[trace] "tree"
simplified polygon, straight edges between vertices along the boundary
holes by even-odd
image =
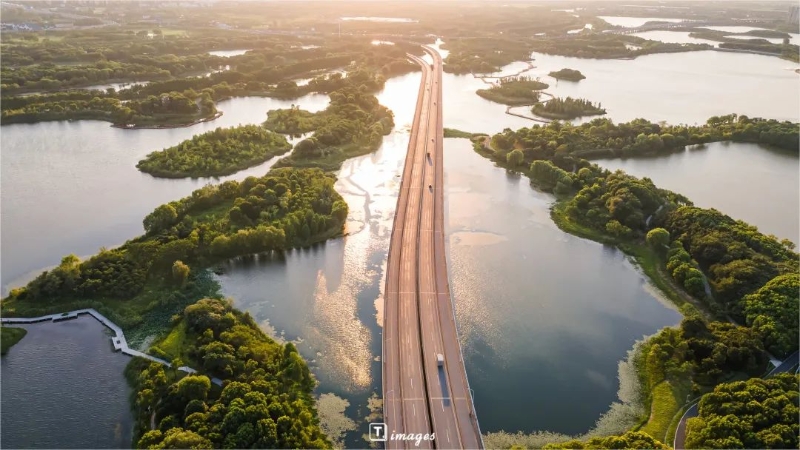
[[[670,235],[668,231],[663,228],[654,228],[647,233],[646,238],[647,243],[652,247],[661,253],[669,244],[670,240]]]
[[[173,264],[172,269],[172,273],[173,279],[179,286],[184,286],[187,280],[190,273],[190,267],[179,260],[176,260]]]
[[[209,378],[204,375],[188,375],[180,380],[176,385],[178,394],[182,396],[187,402],[193,400],[204,400],[206,399],[211,386]]]
[[[513,167],[516,167],[520,165],[524,162],[524,155],[521,150],[515,149],[507,154],[506,157],[507,163]]]
[[[143,222],[144,227],[147,234],[155,233],[163,230],[177,223],[178,215],[175,207],[170,204],[166,204],[158,207],[150,214],[146,216]]]

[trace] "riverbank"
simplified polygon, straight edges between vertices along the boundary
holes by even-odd
[[[27,330],[21,328],[4,326],[0,328],[1,335],[0,336],[0,354],[4,355],[27,334]]]

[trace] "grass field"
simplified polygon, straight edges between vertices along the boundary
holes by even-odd
[[[11,347],[17,343],[27,334],[27,330],[22,328],[10,327],[4,327],[0,327],[0,354],[6,354]]]

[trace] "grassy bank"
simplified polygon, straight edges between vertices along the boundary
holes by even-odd
[[[484,133],[471,133],[464,131],[456,129],[448,128],[443,129],[444,138],[465,138],[469,139],[476,138],[482,136],[488,136]]]
[[[22,328],[10,327],[2,326],[4,327],[0,327],[0,354],[5,355],[11,347],[13,347],[17,343],[27,334],[27,330]]]

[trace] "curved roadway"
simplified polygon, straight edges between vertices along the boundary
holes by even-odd
[[[422,67],[422,77],[400,189],[388,256],[385,296],[385,319],[383,341],[383,382],[384,414],[389,438],[393,433],[422,434],[435,433],[435,441],[386,441],[386,448],[483,448],[461,353],[448,282],[444,236],[443,157],[442,147],[443,135],[441,101],[442,59],[436,51],[424,46],[434,62],[430,65],[420,58],[408,56]],[[436,359],[440,353],[445,362],[440,367]]]

